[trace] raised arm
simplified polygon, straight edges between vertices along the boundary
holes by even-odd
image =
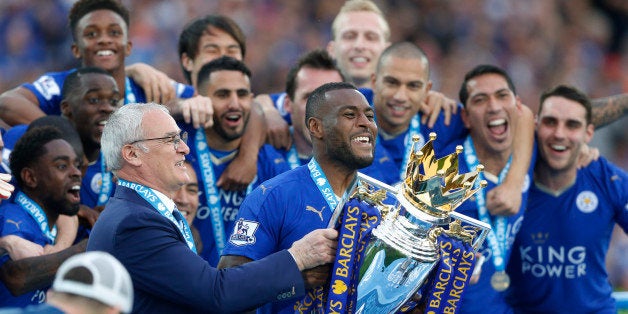
[[[7,235],[0,238],[0,255],[8,253],[12,260],[19,260],[25,258],[37,256],[44,254],[44,248],[40,245],[15,235]]]
[[[510,168],[506,177],[502,183],[487,193],[487,208],[492,215],[505,215],[507,216],[516,214],[520,209],[522,198],[522,188],[530,165],[534,141],[534,118],[530,109],[526,106],[517,101],[517,119],[513,144],[512,162]]]
[[[0,95],[0,118],[9,126],[13,126],[19,124],[27,124],[40,117],[45,116],[44,112],[40,109],[38,100],[34,94],[26,88],[20,86],[5,92]]]
[[[0,278],[15,297],[32,290],[43,288],[51,285],[58,267],[68,258],[74,255],[85,251],[88,240],[84,240],[79,243],[69,248],[54,254],[45,255],[21,259],[16,261],[10,260],[3,264],[0,268]]]
[[[259,103],[265,119],[267,128],[266,135],[266,142],[278,149],[289,149],[291,146],[292,137],[291,137],[288,124],[277,109],[274,104],[271,98],[268,94],[262,94],[255,97],[255,101]]]
[[[592,100],[592,122],[596,129],[603,127],[619,119],[628,114],[628,94],[621,94],[608,97],[595,99]]]
[[[154,102],[162,104],[169,102],[175,99],[176,97],[174,82],[169,76],[151,66],[144,63],[135,63],[125,67],[125,71],[126,75],[132,78],[144,90],[147,102]]]
[[[243,135],[241,143],[238,150],[238,153],[234,160],[229,164],[220,177],[217,182],[217,186],[225,190],[245,190],[255,177],[257,173],[257,160],[259,153],[259,148],[264,144],[266,137],[266,126],[263,113],[260,105],[254,101],[251,108],[250,116]]]

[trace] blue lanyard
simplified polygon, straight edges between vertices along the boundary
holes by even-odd
[[[124,104],[136,103],[137,101],[135,94],[132,92],[131,83],[129,77],[125,77],[125,102]]]
[[[173,213],[169,211],[164,203],[159,198],[152,189],[143,185],[118,178],[118,185],[134,190],[136,193],[144,199],[163,216],[175,224],[184,238],[188,246],[193,252],[197,252],[189,226],[185,220],[178,221],[173,215]]]
[[[221,213],[221,204],[218,189],[215,184],[215,177],[206,138],[205,133],[203,128],[198,128],[195,133],[195,144],[199,166],[203,180],[203,186],[207,203],[210,210],[212,228],[214,233],[214,237],[218,254],[220,255],[224,248],[226,243],[226,238],[223,219]]]
[[[101,151],[100,155],[101,163],[101,187],[99,193],[97,204],[99,206],[104,205],[108,201],[110,193],[113,187],[112,180],[112,176],[111,172],[107,171],[106,169],[104,156]]]
[[[287,155],[287,161],[290,167],[290,169],[294,169],[300,166],[300,162],[296,148],[296,145],[293,143],[290,149],[288,150]]]
[[[411,154],[411,148],[413,144],[412,139],[416,134],[421,139],[417,143],[417,147],[421,147],[424,145],[425,141],[420,131],[420,121],[419,116],[417,113],[412,119],[409,128],[409,130],[404,139],[404,144],[405,152],[403,160],[401,165],[400,172],[400,179],[403,180],[405,179],[407,165],[408,163],[409,157]]]
[[[505,271],[505,253],[507,250],[507,218],[503,216],[497,216],[491,221],[486,205],[486,191],[483,189],[476,194],[476,201],[478,209],[478,213],[480,220],[492,226],[492,230],[488,235],[488,242],[492,250],[492,258],[496,271]],[[469,134],[464,143],[464,150],[465,160],[470,170],[475,169],[479,164],[472,140]],[[511,164],[512,158],[511,156],[507,163],[500,173],[498,179],[498,184],[501,184],[506,176]],[[475,183],[477,189],[479,182],[484,178],[481,172]]]
[[[340,201],[335,194],[332,187],[327,179],[325,174],[315,158],[312,158],[308,164],[308,168],[310,172],[310,176],[319,190],[321,194],[325,199],[332,213]]]
[[[23,193],[24,192],[19,191],[16,196],[15,201],[37,222],[39,226],[41,231],[51,243],[55,243],[57,232],[57,228],[55,225],[50,231],[46,215],[42,208],[35,202]]]

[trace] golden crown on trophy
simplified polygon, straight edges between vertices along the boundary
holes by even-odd
[[[438,217],[447,217],[449,212],[453,211],[476,192],[487,185],[485,180],[480,181],[479,187],[475,188],[474,182],[485,167],[479,165],[474,171],[462,174],[458,174],[459,155],[463,150],[462,146],[457,145],[455,153],[436,159],[433,144],[436,138],[436,133],[430,133],[430,139],[420,150],[416,150],[416,146],[419,140],[418,136],[413,137],[413,143],[406,170],[406,176],[402,183],[401,193],[405,199],[422,211],[430,215]]]

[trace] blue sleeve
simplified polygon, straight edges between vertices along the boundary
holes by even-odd
[[[291,125],[291,119],[290,115],[285,109],[284,102],[286,97],[288,97],[286,93],[284,92],[280,92],[282,93],[275,93],[269,94],[269,96],[275,107],[283,118],[288,124],[289,125]]]
[[[628,175],[625,171],[601,157],[599,158],[604,167],[601,171],[607,175],[605,175],[607,186],[606,188],[609,196],[613,202],[613,207],[615,210],[615,220],[617,224],[621,226],[625,233],[628,233]]]
[[[36,235],[42,232],[38,229],[34,229],[34,225],[31,217],[12,203],[7,203],[9,204],[0,207],[0,236],[14,235],[33,242],[36,242],[37,238]]]
[[[47,73],[32,83],[28,83],[21,85],[23,87],[32,92],[37,99],[41,110],[48,115],[61,115],[60,105],[62,98],[61,91],[62,93],[62,88],[65,78],[70,72],[60,72],[58,73]]]
[[[249,194],[240,207],[233,232],[228,236],[228,240],[222,255],[234,255],[243,256],[254,260],[258,260],[273,253],[277,250],[277,245],[279,237],[279,231],[275,229],[281,226],[282,222],[266,214],[278,211],[270,196],[271,192],[259,187]],[[244,234],[248,238],[243,238]]]
[[[176,92],[177,97],[180,98],[185,99],[193,97],[195,95],[195,91],[193,87],[190,85],[188,85],[176,82],[174,84]]]
[[[433,128],[429,128],[425,125],[421,125],[422,133],[424,134],[426,141],[430,138],[428,136],[431,131],[437,133],[437,139],[434,145],[435,150],[438,152],[442,151],[447,148],[452,146],[451,144],[459,141],[468,135],[468,130],[465,126],[461,118],[461,110],[459,104],[458,113],[456,114],[452,114],[449,126],[445,125],[445,119],[444,114],[440,114]],[[450,151],[445,153],[451,153]]]

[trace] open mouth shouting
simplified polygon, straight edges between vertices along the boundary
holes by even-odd
[[[74,183],[67,192],[68,196],[69,196],[68,199],[69,199],[71,203],[79,203],[80,201],[80,192],[81,186],[80,188],[80,183]]]

